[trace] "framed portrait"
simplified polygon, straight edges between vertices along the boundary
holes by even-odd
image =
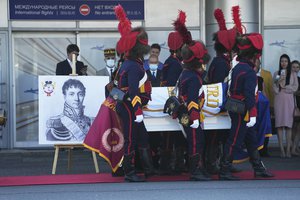
[[[92,123],[98,112],[101,105],[105,99],[105,86],[109,81],[109,76],[39,76],[38,79],[39,87],[38,91],[39,97],[39,144],[82,144],[83,141]]]

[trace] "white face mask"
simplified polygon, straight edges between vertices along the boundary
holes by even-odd
[[[156,71],[158,67],[158,65],[156,64],[149,64],[149,67],[151,71]]]
[[[114,68],[115,64],[115,60],[113,59],[110,59],[106,60],[106,65],[110,68]]]

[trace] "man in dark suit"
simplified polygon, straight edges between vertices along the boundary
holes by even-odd
[[[87,75],[87,66],[85,66],[83,62],[77,60],[77,58],[79,55],[79,47],[75,44],[69,44],[67,48],[67,59],[63,61],[58,63],[56,67],[56,75],[68,75],[72,74],[72,55],[75,54],[76,60],[76,73],[79,75]]]
[[[159,63],[158,56],[153,54],[151,55],[150,56],[148,61],[149,67],[149,68],[146,72],[148,76],[151,81],[152,87],[160,87],[162,78],[162,68],[159,68]]]

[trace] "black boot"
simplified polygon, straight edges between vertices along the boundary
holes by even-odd
[[[210,175],[206,172],[204,166],[203,167],[203,162],[202,158],[200,154],[197,154],[190,156],[189,160],[190,172],[190,180],[197,181],[207,181],[211,180],[211,179]]]
[[[183,172],[187,172],[186,166],[185,163],[184,149],[179,147],[180,148],[176,148],[175,153],[175,163],[174,172],[177,174],[181,174]]]
[[[157,170],[154,169],[153,164],[151,152],[149,148],[139,148],[139,153],[141,158],[142,164],[144,171],[145,176],[146,178],[150,176],[156,175],[158,174]]]
[[[123,167],[125,175],[125,181],[132,182],[143,182],[145,181],[144,178],[137,176],[135,171],[134,162],[134,152],[133,152],[128,155],[124,155]]]
[[[237,168],[232,165],[231,164],[230,172],[233,173],[238,173],[242,171],[241,169]]]
[[[254,170],[254,176],[256,177],[267,178],[274,177],[274,175],[266,170],[266,169],[263,163],[260,158],[259,152],[260,151],[256,150],[250,153],[249,152],[250,157],[250,161]]]
[[[172,175],[172,169],[171,165],[172,157],[172,152],[169,150],[162,150],[161,154],[160,152],[159,170],[161,175]]]
[[[122,167],[118,167],[118,169],[114,172],[112,172],[112,176],[115,177],[120,177],[124,176],[124,169],[123,171]]]
[[[221,160],[221,166],[219,174],[219,179],[222,180],[241,180],[237,177],[233,176],[231,171],[232,165],[232,158],[230,156],[224,155],[223,156]]]
[[[217,140],[218,134],[218,132],[214,131],[207,131],[206,141],[207,143],[205,150],[205,165],[206,169],[209,174],[214,175],[219,173],[218,162],[218,158],[220,153],[219,150],[220,149],[219,144]]]

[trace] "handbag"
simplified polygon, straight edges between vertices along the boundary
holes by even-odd
[[[178,118],[179,123],[186,127],[190,125],[191,123],[186,105],[180,102],[176,95],[178,87],[179,80],[181,76],[181,74],[174,88],[171,92],[171,95],[167,100],[164,106],[163,112],[166,113],[167,113],[175,119],[176,118]]]
[[[109,94],[109,96],[113,99],[118,102],[122,102],[124,98],[125,94],[126,93],[116,87],[113,87]]]
[[[228,97],[226,102],[225,104],[225,108],[227,111],[239,114],[244,114],[246,109],[245,108],[245,102],[241,100],[236,99],[229,97]]]
[[[225,109],[230,112],[238,114],[245,114],[246,109],[245,106],[245,102],[243,100],[235,99],[230,96],[230,93],[231,79],[233,67],[229,72],[229,74],[227,78],[226,78],[228,83],[227,94],[227,99],[225,103]]]

